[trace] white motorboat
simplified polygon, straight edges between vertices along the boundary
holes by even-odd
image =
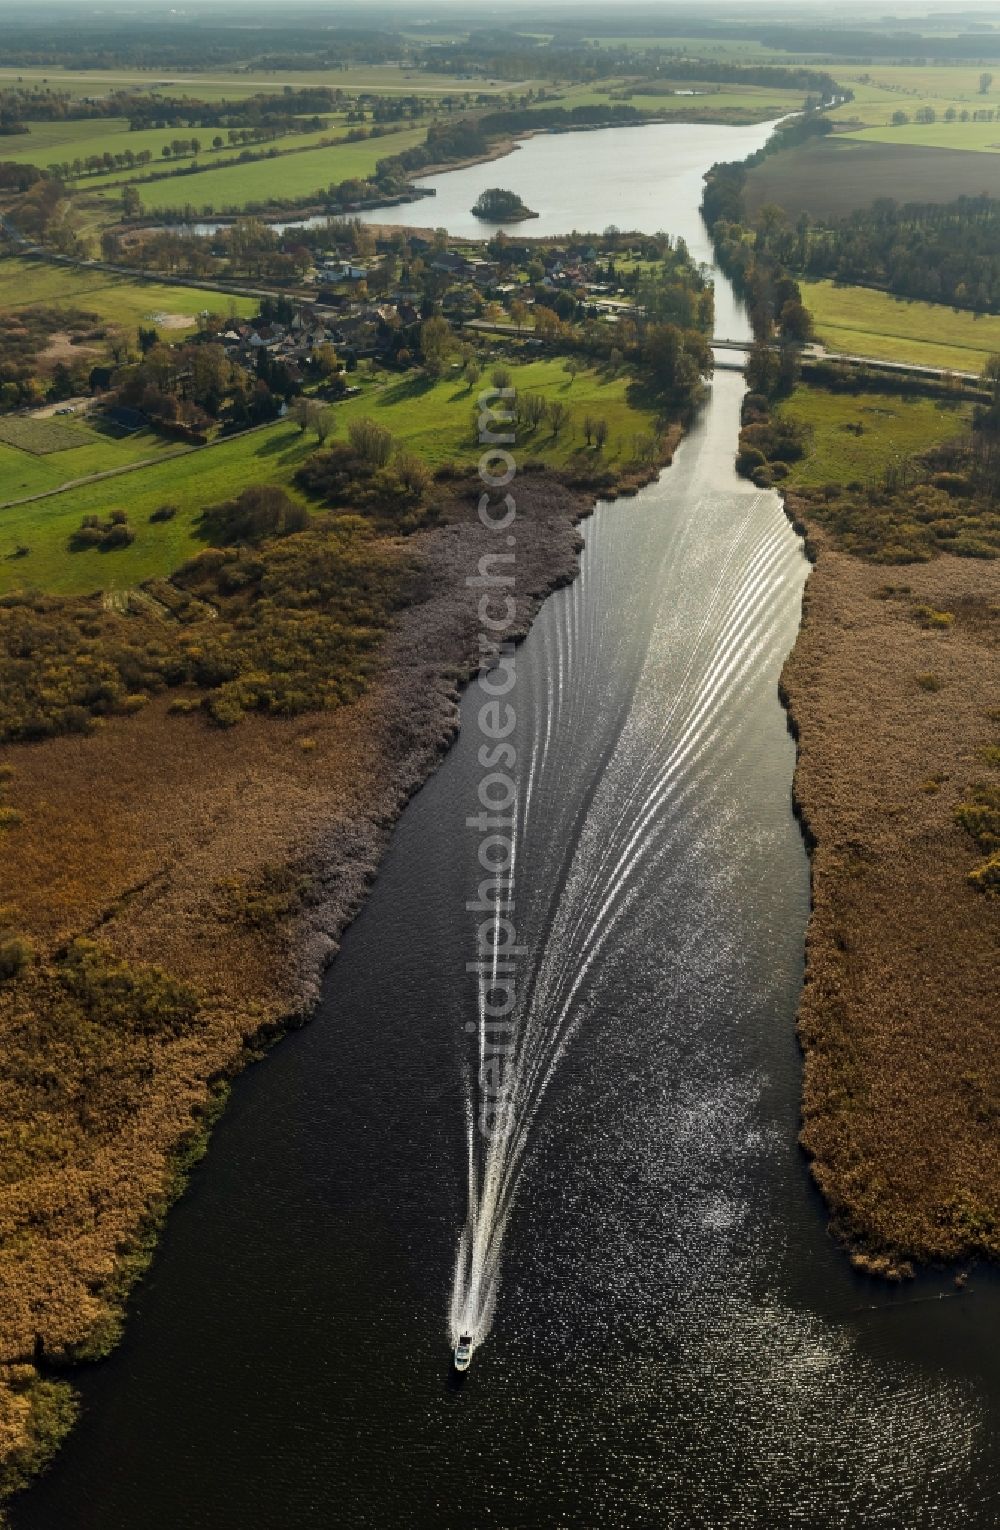
[[[474,1339],[472,1334],[461,1334],[454,1351],[453,1360],[454,1367],[457,1372],[464,1372],[468,1370],[471,1364]]]

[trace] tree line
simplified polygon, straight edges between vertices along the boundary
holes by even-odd
[[[787,229],[780,242],[787,255],[807,276],[882,287],[899,296],[944,303],[978,312],[995,312],[1000,306],[1000,201],[984,196],[964,196],[949,204],[900,204],[884,198],[834,224],[820,228],[809,228],[804,241],[800,234]]]

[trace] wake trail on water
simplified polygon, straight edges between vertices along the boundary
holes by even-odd
[[[647,609],[624,608],[617,571],[587,543],[580,575],[558,606],[558,620],[541,623],[537,650],[540,675],[521,725],[527,724],[512,836],[519,937],[527,949],[520,965],[503,1069],[505,1110],[489,1131],[481,1123],[486,1064],[499,1023],[485,1012],[486,985],[481,983],[463,1066],[467,1188],[465,1218],[457,1243],[449,1311],[450,1340],[471,1332],[479,1343],[489,1333],[496,1304],[504,1243],[539,1108],[581,1021],[583,992],[596,980],[620,927],[672,850],[685,813],[707,814],[727,781],[719,760],[737,746],[741,714],[732,703],[772,665],[787,616],[789,582],[802,551],[771,495],[731,494],[732,516],[707,553],[717,564],[697,605],[680,611],[662,596],[665,588],[684,598],[686,563],[696,555],[705,561],[705,531],[697,510],[684,530],[661,550],[657,578],[648,581]],[[637,653],[634,646],[636,622],[646,638]],[[500,953],[494,940],[491,969],[496,977]],[[528,924],[520,925],[525,900]],[[606,701],[619,688],[621,700]]]

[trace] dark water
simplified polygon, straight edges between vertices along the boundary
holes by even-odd
[[[331,971],[319,1016],[243,1078],[135,1304],[122,1350],[84,1377],[85,1417],[52,1471],[16,1508],[17,1530],[282,1530],[286,1527],[744,1527],[991,1527],[997,1525],[996,1446],[988,1424],[998,1399],[996,1284],[955,1296],[943,1276],[895,1293],[854,1276],[832,1244],[795,1143],[801,1067],[793,1032],[808,904],[808,867],[789,801],[794,752],[776,696],[778,669],[795,636],[806,563],[775,496],[753,490],[731,474],[742,381],[720,372],[708,407],[669,471],[636,500],[599,508],[588,523],[581,579],[549,600],[517,657],[517,925],[526,950],[518,975],[518,1125],[469,1194],[467,1117],[475,1102],[474,916],[466,911],[477,868],[478,688],[465,697],[463,737],[402,818],[376,888]],[[464,1385],[448,1371],[454,1316],[469,1309],[468,1268],[455,1285],[456,1249],[468,1220],[479,1235],[475,1278],[479,1349]],[[694,236],[694,205],[678,196],[661,221]]]

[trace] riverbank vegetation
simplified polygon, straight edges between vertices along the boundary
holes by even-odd
[[[839,1230],[860,1268],[897,1277],[918,1261],[1000,1257],[1000,1215],[992,1148],[999,1081],[993,1032],[997,967],[997,719],[987,699],[1000,685],[1000,482],[996,472],[998,400],[942,411],[940,403],[876,392],[870,380],[850,395],[801,387],[762,416],[793,423],[802,453],[782,478],[787,507],[807,536],[816,564],[808,589],[804,625],[782,681],[800,743],[795,792],[813,844],[813,908],[799,1030],[806,1056],[802,1141]]]

